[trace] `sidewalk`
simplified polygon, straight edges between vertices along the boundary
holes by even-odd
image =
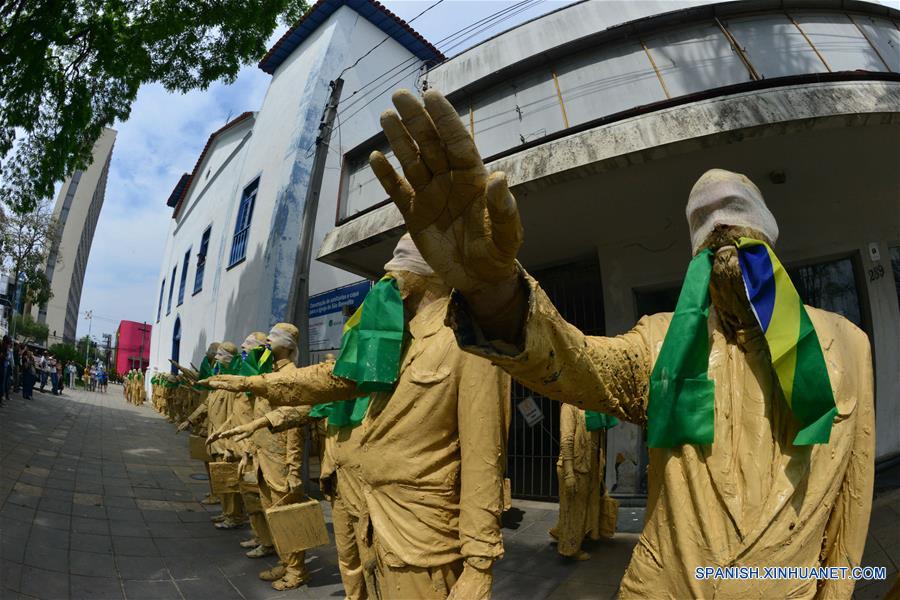
[[[306,554],[314,578],[308,586],[279,594],[255,575],[275,562],[270,559],[247,560],[238,544],[250,530],[218,531],[207,520],[219,507],[198,504],[208,489],[202,465],[188,458],[187,435],[174,436],[173,427],[146,405],[139,408],[125,403],[120,386],[111,386],[107,395],[67,390],[62,398],[36,392],[31,404],[16,396],[0,410],[0,598],[186,599],[342,598],[343,594],[333,546],[314,549]],[[637,540],[637,533],[619,533],[616,538],[586,545],[592,559],[576,563],[558,557],[546,531],[556,523],[558,509],[554,504],[514,501],[514,508],[504,515],[505,558],[495,565],[495,600],[613,598]],[[900,489],[890,489],[900,477],[900,466],[878,478],[886,487],[876,495],[864,565],[885,566],[890,574],[887,582],[873,582],[857,588],[857,599],[882,599],[900,565]],[[619,528],[638,532],[642,524],[642,509],[622,509]]]

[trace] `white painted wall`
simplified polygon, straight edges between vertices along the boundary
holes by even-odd
[[[181,362],[199,364],[206,346],[213,341],[229,340],[239,344],[250,331],[263,330],[284,319],[292,282],[307,186],[314,158],[314,142],[329,91],[329,82],[386,37],[383,32],[350,8],[341,7],[295,50],[275,72],[261,106],[253,119],[235,126],[217,137],[192,184],[178,218],[170,229],[155,295],[165,277],[166,284],[161,319],[154,325],[151,344],[151,368],[167,371],[176,317],[182,320]],[[347,108],[332,137],[319,203],[313,249],[317,250],[326,233],[335,227],[342,153],[378,132],[379,114],[388,106],[393,88],[415,85],[415,58],[398,75],[353,94],[376,77],[413,56],[402,46],[390,38],[345,74],[341,111]],[[260,182],[250,228],[246,261],[227,269],[239,203],[244,188],[258,177]],[[314,295],[359,280],[359,276],[313,261],[310,290]],[[197,254],[203,230],[213,224],[202,292],[192,296]],[[184,254],[190,246],[192,252],[184,304],[176,307]],[[177,265],[172,313],[165,314],[173,266]]]

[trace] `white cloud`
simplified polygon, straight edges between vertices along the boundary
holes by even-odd
[[[159,274],[160,261],[171,220],[171,209],[164,204],[182,173],[191,171],[210,134],[236,115],[247,110],[259,110],[270,77],[254,65],[243,68],[233,85],[213,84],[209,89],[180,94],[167,93],[160,85],[149,85],[141,89],[128,121],[114,126],[118,133],[112,157],[104,204],[94,237],[81,298],[78,336],[88,333],[89,323],[83,317],[85,311],[93,310],[95,317],[89,328],[93,336],[114,332],[120,320],[155,321],[157,295],[154,291]]]

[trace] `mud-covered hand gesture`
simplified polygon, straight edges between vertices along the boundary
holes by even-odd
[[[213,434],[210,439],[215,442],[220,439],[233,438],[235,442],[241,441],[250,438],[255,431],[266,427],[270,424],[265,417],[260,417],[249,423],[220,431]]]
[[[517,289],[515,260],[523,239],[523,232],[515,200],[508,189],[505,174],[501,172],[488,174],[474,142],[451,104],[436,90],[424,92],[424,105],[409,91],[399,90],[392,96],[397,112],[390,110],[381,115],[381,124],[403,171],[404,177],[399,175],[380,152],[373,152],[369,159],[373,171],[404,217],[408,230],[424,258],[445,283],[461,292],[477,312],[485,313],[509,303]]]

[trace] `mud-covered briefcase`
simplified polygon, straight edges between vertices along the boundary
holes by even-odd
[[[303,502],[273,507],[266,510],[266,517],[273,540],[279,555],[283,556],[330,543],[323,512],[318,500],[313,499]]]

